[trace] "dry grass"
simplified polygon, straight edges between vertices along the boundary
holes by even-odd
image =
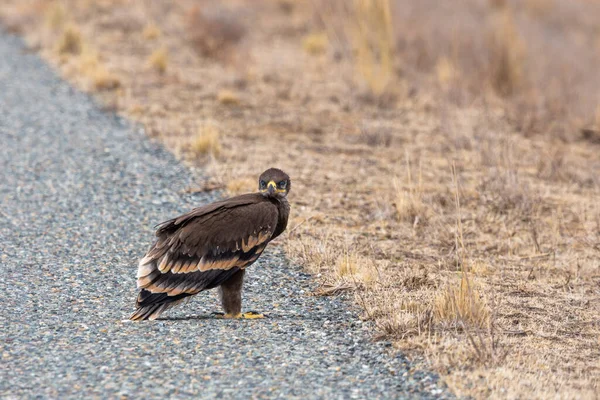
[[[162,75],[166,73],[168,65],[168,58],[169,60],[167,49],[162,47],[152,52],[153,53],[149,56],[148,63],[153,70]]]
[[[517,30],[514,19],[514,13],[505,1],[496,7],[492,17],[489,48],[491,72],[490,73],[491,84],[495,91],[502,96],[509,96],[514,95],[523,89],[526,83],[524,74],[525,58],[526,51],[524,43]]]
[[[354,16],[355,25],[351,34],[353,38],[357,66],[360,73],[374,93],[379,94],[385,91],[393,75],[393,35],[391,15],[391,6],[389,0],[360,0],[355,2]]]
[[[325,53],[328,47],[328,39],[326,34],[321,32],[322,33],[312,33],[303,38],[302,45],[306,52],[313,55],[317,55]]]
[[[70,70],[70,74],[75,74],[85,81],[84,86],[89,89],[102,91],[115,89],[120,86],[120,82],[118,78],[108,70],[104,64],[100,60],[98,53],[88,47],[83,46],[80,54],[76,57],[67,61],[67,66]]]
[[[337,1],[328,2],[313,0],[318,20],[323,24],[331,39],[338,46],[338,51],[345,52],[347,57],[353,60],[354,67],[359,77],[359,82],[364,82],[369,91],[378,96],[388,90],[394,74],[394,36],[392,20],[392,9],[390,0],[359,0],[351,2]]]
[[[187,34],[192,45],[202,56],[220,59],[228,59],[235,46],[241,41],[245,34],[246,29],[238,15],[226,8],[205,8],[203,11],[199,6],[194,6],[188,11],[186,16],[187,22]],[[214,11],[211,13],[207,13],[206,9]]]
[[[218,102],[224,105],[228,105],[232,106],[235,105],[239,105],[241,102],[240,98],[238,94],[231,90],[225,89],[218,91],[217,98]]]
[[[413,175],[409,158],[407,155],[406,164],[406,186],[402,186],[397,179],[394,181],[395,191],[396,191],[395,202],[396,215],[399,220],[407,222],[411,224],[415,227],[421,223],[426,223],[430,212],[423,199],[422,174],[419,170],[418,182],[413,182]]]
[[[220,141],[220,134],[218,129],[211,125],[202,125],[197,134],[190,143],[189,148],[192,153],[198,156],[210,155],[214,157],[221,155],[222,149]]]
[[[143,33],[143,37],[148,40],[154,40],[161,36],[161,31],[159,27],[156,24],[152,23],[148,23],[144,28]]]
[[[81,53],[82,47],[82,40],[80,31],[74,26],[68,26],[64,31],[56,45],[56,50],[59,54],[64,55],[69,54],[74,55]]]
[[[48,7],[45,13],[45,24],[51,29],[56,31],[62,28],[66,24],[67,18],[67,13],[64,7],[60,2],[54,1]]]
[[[374,336],[392,340],[395,346],[439,373],[456,394],[481,398],[595,398],[599,390],[600,236],[600,182],[597,54],[596,3],[580,1],[466,1],[459,4],[433,1],[282,2],[278,1],[203,3],[200,14],[197,1],[88,4],[68,0],[61,2],[68,12],[53,29],[43,22],[46,8],[24,7],[15,0],[0,8],[1,18],[20,21],[29,41],[65,74],[87,90],[99,89],[90,79],[100,69],[119,77],[120,88],[102,93],[117,109],[144,124],[147,132],[193,163],[200,163],[215,177],[206,188],[225,188],[233,194],[255,189],[257,172],[275,164],[293,175],[292,216],[284,241],[288,256],[311,272],[320,283],[317,294],[351,293],[374,328]],[[160,29],[160,45],[169,48],[169,75],[160,77],[144,63],[158,44],[143,33],[149,19]],[[80,54],[57,54],[55,47],[67,23],[79,27],[83,43]],[[308,32],[327,32],[328,48],[317,58],[306,52],[302,43]],[[199,120],[214,123],[198,128]],[[242,16],[254,24],[242,26]],[[244,97],[242,102],[221,99]]]
[[[470,278],[468,273],[463,272],[458,285],[450,283],[436,298],[434,305],[434,317],[438,320],[453,325],[460,323],[466,323],[479,328],[484,328],[488,326],[490,321],[489,309],[480,290],[476,288]]]
[[[226,185],[226,189],[229,194],[233,196],[241,194],[246,193],[252,192],[256,190],[257,184],[256,179],[248,178],[244,178],[240,179],[231,179],[227,181]]]
[[[442,56],[436,63],[436,73],[438,82],[442,87],[447,88],[459,79],[460,79],[459,71],[452,61],[446,56]]]

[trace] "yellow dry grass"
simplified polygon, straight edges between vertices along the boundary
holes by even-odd
[[[453,62],[446,56],[442,56],[438,61],[436,65],[436,72],[438,83],[444,87],[448,86],[455,80],[459,79],[459,74],[457,69]]]
[[[222,149],[220,141],[220,135],[219,131],[215,126],[206,124],[200,127],[196,136],[194,137],[189,146],[189,150],[194,154],[198,156],[213,155],[211,156],[218,157],[221,153]]]
[[[514,14],[507,3],[505,2],[498,6],[492,18],[490,37],[490,45],[491,85],[500,95],[505,96],[513,95],[524,88],[525,83],[524,68],[526,52],[526,48],[524,43],[517,30],[514,19]]]
[[[317,33],[312,33],[303,38],[302,44],[305,51],[310,54],[317,55],[325,53],[327,49],[328,45],[328,39],[326,34],[322,32]]]
[[[434,317],[439,320],[452,324],[461,323],[467,323],[480,328],[484,328],[488,326],[489,322],[489,310],[481,291],[475,287],[467,272],[463,272],[458,284],[451,283],[436,297],[434,305]]]
[[[88,47],[83,46],[80,54],[76,57],[67,61],[67,68],[69,68],[71,74],[75,75],[84,80],[83,86],[91,90],[100,90],[100,91],[116,89],[120,86],[120,82],[118,78],[108,70],[104,64],[100,60],[98,53]]]
[[[152,23],[148,23],[144,28],[143,33],[142,33],[144,38],[148,40],[154,40],[158,38],[161,34],[161,30],[160,29],[156,24]]]
[[[351,33],[353,39],[357,65],[360,73],[374,93],[379,94],[385,91],[393,75],[393,29],[391,13],[391,5],[389,0],[356,0],[354,14],[355,24]]]
[[[241,101],[239,95],[235,92],[231,90],[227,89],[221,89],[217,94],[217,99],[220,104],[233,106],[231,105],[239,105]]]
[[[226,191],[232,195],[237,195],[252,192],[256,190],[257,184],[256,179],[246,178],[240,179],[231,179],[226,182]]]
[[[54,30],[58,30],[62,28],[66,24],[67,18],[67,13],[64,7],[61,3],[57,1],[52,1],[45,12],[44,20],[45,18],[45,23],[50,29]]]
[[[161,75],[166,73],[168,65],[168,53],[166,48],[162,47],[152,52],[148,59],[148,63],[151,67],[154,70]]]
[[[101,66],[119,76],[120,89],[105,93],[119,110],[145,125],[147,131],[194,163],[202,163],[216,179],[205,184],[237,193],[254,188],[257,173],[270,166],[279,166],[292,175],[292,218],[283,239],[288,256],[314,274],[320,285],[317,294],[352,293],[377,337],[387,338],[422,365],[436,369],[456,394],[478,398],[593,398],[598,394],[600,314],[600,205],[600,159],[595,124],[597,103],[584,89],[597,86],[594,53],[578,50],[578,41],[593,31],[594,22],[587,20],[595,5],[577,0],[559,10],[571,20],[557,17],[555,7],[496,2],[495,7],[470,0],[461,5],[428,1],[398,3],[407,13],[395,13],[391,2],[377,1],[295,3],[284,7],[278,2],[243,3],[232,0],[198,10],[192,0],[172,4],[161,1],[141,3],[132,11],[117,2],[103,9],[102,19],[73,0],[64,0],[69,20],[82,31],[82,54],[59,56],[54,50],[62,30],[49,33],[33,16],[24,28],[29,40],[70,79],[93,91],[86,71]],[[146,20],[157,21],[161,44],[169,48],[169,77],[160,77],[144,63],[157,44],[143,36]],[[578,26],[571,45],[559,47],[569,58],[539,52],[557,41],[569,40],[570,35],[555,36],[551,44],[531,33],[547,22],[554,30]],[[328,32],[327,56],[311,57],[301,44],[307,32]],[[103,24],[124,15],[140,28],[119,36]],[[243,107],[226,107],[218,94],[225,88],[244,98]],[[239,20],[219,15],[249,15],[256,22],[244,30]],[[574,115],[587,124],[585,131],[563,129],[574,124]],[[240,65],[222,54],[246,54]],[[381,101],[389,91],[403,94],[392,101]],[[564,76],[574,68],[567,60],[577,60],[578,75]],[[364,96],[363,86],[380,100]],[[578,97],[569,97],[570,87],[577,88]],[[199,121],[217,121],[199,128]],[[97,54],[85,60],[91,47]],[[587,77],[581,85],[573,76]],[[200,30],[198,21],[211,21]]]
[[[82,40],[80,31],[74,26],[67,26],[61,36],[56,45],[56,50],[59,54],[63,55],[70,54],[75,55],[80,53],[82,49]]]
[[[366,85],[367,90],[378,96],[389,90],[389,86],[394,77],[394,35],[392,19],[392,6],[390,0],[358,0],[347,2],[339,0],[327,1],[313,0],[313,5],[319,18],[326,28],[326,32],[333,43],[353,61],[355,72],[360,83]],[[319,38],[318,42],[315,37],[308,43],[323,42],[326,38]],[[306,41],[305,48],[308,52]]]

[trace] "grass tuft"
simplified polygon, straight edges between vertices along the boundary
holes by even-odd
[[[353,40],[355,58],[358,70],[363,79],[367,82],[369,89],[376,95],[382,94],[387,88],[393,75],[393,59],[394,47],[390,0],[358,0],[355,2],[354,17],[355,24],[351,29],[351,36]]]
[[[319,55],[325,53],[328,47],[329,43],[326,33],[319,32],[321,33],[312,33],[304,37],[302,43],[303,48],[308,54],[315,55]]]
[[[397,179],[394,180],[395,196],[394,202],[397,220],[411,223],[415,227],[420,224],[426,223],[429,216],[429,209],[423,200],[423,194],[421,173],[420,170],[417,185],[413,181],[411,167],[409,159],[407,157],[406,167],[407,187],[402,186]]]
[[[63,32],[57,43],[56,47],[56,51],[61,55],[68,55],[66,54],[75,55],[80,54],[82,50],[82,37],[80,32],[78,28],[70,24]]]
[[[92,90],[112,90],[118,88],[121,84],[120,80],[113,74],[101,63],[97,52],[86,47],[84,47],[76,60],[76,67],[80,74],[84,76],[89,82]]]
[[[452,82],[456,81],[459,77],[458,70],[454,63],[448,58],[448,57],[444,56],[439,58],[436,67],[436,76],[439,84],[443,87],[448,87]]]
[[[203,125],[199,130],[196,136],[190,144],[190,149],[193,154],[200,156],[210,155],[216,157],[217,157],[221,154],[222,150],[221,144],[219,138],[220,134],[217,128],[211,125]]]
[[[144,28],[143,32],[142,33],[143,37],[147,40],[154,40],[158,38],[161,34],[161,30],[160,29],[156,24],[152,23],[148,23]]]
[[[232,196],[256,191],[257,183],[255,179],[246,177],[246,178],[235,179],[231,179],[227,181],[226,189],[228,193]]]
[[[351,59],[359,82],[365,84],[371,95],[379,96],[388,90],[394,74],[394,34],[391,4],[390,0],[368,0],[342,1],[321,0],[315,2],[314,10],[326,31],[331,44],[344,53],[347,59]]]
[[[187,33],[190,41],[195,50],[204,57],[215,58],[221,58],[226,57],[229,51],[242,40],[246,33],[246,29],[237,15],[221,10],[217,13],[209,14],[201,11],[199,7],[192,7],[187,14]]]
[[[223,89],[218,92],[217,97],[218,102],[223,105],[228,105],[230,106],[239,105],[241,102],[238,94],[232,91],[227,89]]]
[[[155,71],[162,75],[166,73],[168,64],[168,53],[165,47],[161,47],[153,52],[148,59],[148,63],[151,67]]]
[[[338,256],[334,266],[334,268],[339,279],[355,284],[363,284],[367,285],[376,281],[377,273],[375,266],[372,260],[354,251],[352,251],[346,247],[341,255]]]
[[[483,328],[487,327],[490,321],[490,315],[488,307],[479,289],[475,287],[467,272],[463,272],[458,288],[452,285],[448,285],[436,298],[434,304],[434,316],[437,321],[456,324],[462,321],[467,323],[474,327]]]
[[[517,30],[512,9],[507,3],[502,3],[496,8],[494,18],[492,18],[492,30],[490,38],[489,47],[491,74],[490,78],[492,86],[499,95],[503,96],[510,96],[522,90],[525,84],[525,78],[524,67],[526,52],[525,44],[521,36]]]
[[[57,1],[53,1],[48,7],[44,15],[45,25],[49,27],[52,30],[57,31],[63,28],[67,20],[67,13],[63,5]]]
[[[120,80],[103,66],[98,66],[91,76],[92,83],[94,90],[113,90],[118,88],[121,84]]]

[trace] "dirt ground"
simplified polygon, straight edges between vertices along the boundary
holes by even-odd
[[[600,102],[583,95],[598,83],[584,70],[565,79],[580,96],[571,102],[560,80],[528,80],[536,44],[552,38],[518,30],[527,13],[533,13],[555,29],[577,26],[573,41],[584,49],[593,45],[600,58],[600,32],[586,19],[599,9],[591,2],[565,11],[561,2],[531,0],[515,5],[502,1],[463,0],[450,10],[425,11],[404,1],[355,1],[336,8],[336,2],[271,0],[218,2],[185,0],[171,1],[95,0],[34,1],[4,0],[0,13],[4,26],[19,33],[66,77],[94,94],[108,107],[144,125],[149,136],[158,139],[192,166],[207,168],[213,180],[189,191],[223,189],[232,194],[255,190],[257,175],[270,166],[280,167],[292,176],[292,219],[286,234],[279,241],[290,258],[312,272],[322,285],[315,295],[331,295],[350,290],[364,311],[363,318],[374,322],[374,339],[386,338],[421,363],[439,372],[456,395],[480,398],[598,398],[600,369],[600,172]],[[431,26],[446,13],[476,20],[490,30],[490,40],[471,44],[471,54],[459,45],[444,48],[443,43],[464,43],[456,33],[425,37],[422,26]],[[569,64],[545,63],[541,52],[535,76],[570,70]],[[478,46],[496,49],[482,54]],[[466,65],[481,65],[471,72]]]

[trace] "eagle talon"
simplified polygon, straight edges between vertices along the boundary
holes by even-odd
[[[242,314],[242,318],[247,319],[262,319],[267,317],[263,314],[252,311],[250,311]]]
[[[261,319],[266,318],[265,315],[256,312],[250,311],[251,312],[240,313],[236,314],[228,313],[213,312],[212,315],[219,319]]]

